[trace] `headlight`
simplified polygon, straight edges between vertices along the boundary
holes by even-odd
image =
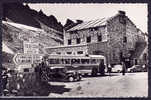
[[[23,78],[23,75],[21,74],[18,76],[21,78]]]

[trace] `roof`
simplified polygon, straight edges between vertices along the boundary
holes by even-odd
[[[72,31],[84,29],[95,27],[102,26],[106,25],[106,23],[109,18],[101,18],[103,19],[99,19],[88,21],[86,21],[80,24],[79,24],[72,28],[66,31]]]
[[[104,59],[106,57],[102,55],[90,55],[86,56],[80,55],[52,55],[50,54],[48,58],[50,59],[53,58],[61,58],[66,59],[67,58],[71,59],[75,58],[82,59],[92,58],[96,58],[97,60],[97,58],[100,59],[100,58]]]

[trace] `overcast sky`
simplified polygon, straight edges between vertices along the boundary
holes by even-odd
[[[68,18],[74,21],[77,19],[83,20],[86,21],[97,19],[100,19],[105,17],[109,17],[114,15],[118,13],[118,10],[122,10],[126,12],[126,14],[134,23],[134,24],[144,32],[148,32],[147,29],[147,23],[148,17],[147,19],[148,13],[147,8],[147,4],[110,4],[112,3],[104,4],[95,3],[83,4],[82,3],[76,4],[54,4],[48,3],[50,4],[41,3],[43,4],[29,4],[30,8],[34,9],[38,11],[41,9],[45,14],[49,16],[50,15],[54,15],[57,19],[59,21],[64,25],[66,21],[67,17]]]

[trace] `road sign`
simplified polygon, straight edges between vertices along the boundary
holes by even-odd
[[[27,64],[31,64],[40,62],[40,60],[41,60],[43,55],[39,54],[29,54],[25,53],[27,54],[23,53],[18,54],[20,53],[17,54],[15,55],[13,59],[13,60],[16,65]]]
[[[24,53],[37,54],[39,53],[39,43],[31,42],[24,41]]]

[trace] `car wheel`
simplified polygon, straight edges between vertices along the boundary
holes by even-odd
[[[74,77],[70,76],[69,78],[69,82],[73,82],[74,81]]]

